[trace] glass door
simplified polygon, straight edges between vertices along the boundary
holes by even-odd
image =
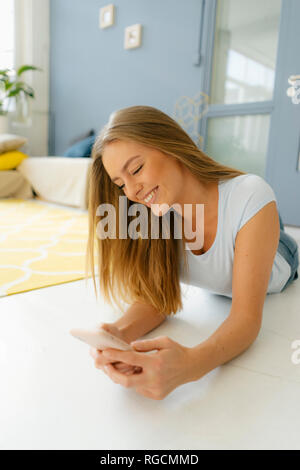
[[[286,92],[289,84],[285,76],[286,87],[280,76],[288,74],[300,74],[300,67],[296,63],[300,56],[295,47],[299,42],[299,26],[296,32],[296,20],[299,16],[300,2],[296,0],[264,0],[205,0],[201,53],[202,61],[201,90],[209,95],[209,110],[200,123],[199,133],[203,138],[203,148],[206,153],[216,160],[249,173],[258,174],[271,184],[275,191],[283,221],[288,224],[300,225],[300,210],[296,211],[287,210],[287,199],[284,194],[289,182],[279,181],[278,175],[282,173],[282,167],[286,161],[275,158],[274,149],[280,139],[288,145],[286,138],[288,134],[289,118],[285,114],[281,129],[276,121],[283,113],[282,99],[288,107],[291,101]],[[294,66],[287,67],[283,60],[289,50],[295,53]],[[290,161],[290,171],[296,172],[295,158],[297,158],[297,173],[299,178],[298,163],[299,146]],[[299,141],[299,123],[295,140]]]

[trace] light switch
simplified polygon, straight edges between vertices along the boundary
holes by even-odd
[[[136,48],[141,46],[142,25],[140,24],[136,24],[125,28],[124,48],[127,49]]]
[[[103,29],[104,28],[111,26],[114,24],[114,5],[112,4],[110,4],[106,6],[101,8],[100,10],[99,23],[99,27]]]

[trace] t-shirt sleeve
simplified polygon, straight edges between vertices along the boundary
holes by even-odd
[[[272,201],[277,201],[275,194],[271,186],[261,177],[252,173],[248,178],[241,182],[238,187],[236,196],[239,200],[239,204],[241,209],[240,214],[238,218],[237,228],[237,232],[261,209],[267,204]]]

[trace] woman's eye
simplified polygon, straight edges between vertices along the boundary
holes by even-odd
[[[143,166],[142,164],[133,174],[134,174],[138,173]]]
[[[134,175],[140,171],[140,169],[144,166],[142,165],[132,174]],[[123,189],[125,185],[121,185],[123,186],[119,186],[119,189]]]

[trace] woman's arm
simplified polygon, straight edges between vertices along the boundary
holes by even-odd
[[[196,381],[217,367],[226,363],[248,349],[255,340],[260,330],[260,325],[252,319],[241,316],[230,314],[227,318],[213,334],[208,339],[196,346],[190,349],[190,369],[187,374],[187,382],[192,381]]]
[[[118,328],[121,333],[124,340],[129,343],[141,337],[154,329],[162,323],[167,318],[165,316],[152,306],[138,302],[129,307],[129,308],[122,317],[113,323],[114,326]]]
[[[272,201],[266,205],[241,228],[236,237],[233,269],[232,290],[232,304],[230,314],[213,335],[199,345],[192,349],[191,353],[194,361],[191,376],[199,378],[214,368],[227,362],[243,352],[255,341],[261,327],[264,303],[280,236],[279,216],[277,210],[276,203]]]

